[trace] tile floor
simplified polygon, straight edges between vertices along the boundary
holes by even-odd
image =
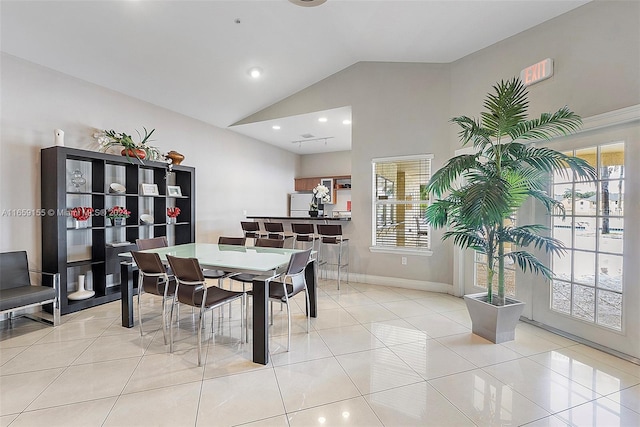
[[[16,319],[11,329],[6,321],[0,324],[0,426],[286,426],[323,425],[395,426],[502,425],[559,426],[640,426],[640,367],[527,324],[518,324],[516,340],[496,346],[470,333],[470,322],[461,299],[441,294],[353,283],[336,290],[335,282],[321,282],[319,294],[319,317],[312,320],[312,330],[306,335],[302,294],[292,303],[293,323],[292,350],[286,353],[286,313],[276,310],[271,340],[271,362],[266,366],[251,363],[251,346],[240,343],[239,306],[234,307],[231,322],[226,312],[222,324],[215,311],[215,343],[211,338],[211,324],[207,325],[203,367],[197,367],[193,318],[190,309],[183,309],[176,335],[176,352],[168,354],[160,327],[159,298],[143,297],[144,337],[140,337],[138,329],[121,328],[119,302],[64,316],[62,325],[54,329],[26,319]]]

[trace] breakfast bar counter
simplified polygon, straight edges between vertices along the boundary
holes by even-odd
[[[247,219],[258,220],[264,220],[269,221],[273,220],[296,221],[351,221],[351,217],[326,217],[322,216],[316,217],[302,217],[280,216],[247,216]]]

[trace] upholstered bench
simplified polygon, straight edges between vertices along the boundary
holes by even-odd
[[[50,303],[53,304],[53,325],[58,326],[60,319],[60,275],[28,269],[27,253],[23,251],[12,252],[0,253],[0,314],[11,313],[15,311]],[[42,285],[31,285],[30,273],[37,273],[42,275]],[[51,324],[51,321],[43,318],[37,318],[41,320]]]

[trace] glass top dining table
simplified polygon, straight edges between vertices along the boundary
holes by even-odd
[[[162,260],[166,262],[166,255],[189,258],[196,258],[202,267],[222,270],[228,272],[244,272],[258,275],[254,278],[253,287],[253,361],[262,364],[268,364],[268,292],[266,292],[266,283],[281,273],[285,271],[292,254],[301,251],[297,249],[290,249],[255,247],[251,247],[205,243],[189,243],[180,245],[145,250],[140,252],[158,253]],[[130,253],[121,253],[120,256],[128,259],[121,263],[122,323],[124,327],[133,327],[133,308],[134,276],[138,274],[135,265],[128,260],[132,257]],[[316,268],[315,261],[311,260],[307,266],[305,273],[310,300],[310,312],[306,314],[316,318]]]

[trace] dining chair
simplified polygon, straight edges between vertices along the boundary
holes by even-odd
[[[168,242],[166,236],[160,236],[152,238],[144,239],[136,239],[136,244],[139,250],[154,249],[164,247],[168,247]]]
[[[340,289],[341,277],[340,270],[346,268],[347,270],[347,283],[349,280],[349,239],[344,237],[342,233],[342,226],[339,224],[317,224],[317,228],[319,237],[319,245],[318,252],[319,266],[325,266],[325,274],[328,270],[328,266],[335,265],[337,272],[337,288]],[[337,248],[337,254],[335,263],[329,261],[327,252],[330,247]]]
[[[166,316],[167,318],[166,306],[167,298],[174,295],[176,284],[175,279],[169,277],[167,271],[158,254],[154,253],[145,253],[132,250],[131,254],[138,268],[138,311],[140,335],[143,336],[143,320],[141,302],[141,296],[145,293],[162,297],[162,325],[164,341],[167,345],[166,328]]]
[[[173,313],[175,305],[182,304],[200,309],[197,331],[198,347],[198,366],[202,366],[202,338],[203,320],[206,312],[239,299],[241,303],[242,314],[240,319],[241,327],[241,342],[242,340],[242,326],[246,327],[244,312],[246,293],[222,289],[215,286],[207,287],[203,273],[197,258],[181,258],[167,255],[167,259],[174,273],[176,281],[176,286],[173,303],[171,309],[169,326],[170,344],[170,352],[173,353]],[[212,335],[214,334],[213,321],[212,315]]]
[[[287,306],[288,326],[287,352],[290,350],[291,332],[291,320],[290,299],[299,293],[305,291],[307,315],[307,333],[309,333],[310,327],[310,300],[305,275],[305,270],[311,256],[312,248],[301,252],[296,252],[292,254],[282,281],[269,281],[269,292],[268,296],[270,303],[271,319],[270,323],[273,324],[273,302],[278,302],[283,303]],[[247,296],[253,296],[253,291],[248,291]]]
[[[231,273],[216,269],[204,269],[204,277],[208,279],[219,279],[219,286],[222,286],[222,280],[227,277]],[[246,237],[232,237],[220,236],[218,240],[218,244],[231,245],[244,246],[246,243]]]
[[[266,234],[260,230],[260,223],[251,221],[241,221],[241,227],[243,231],[245,238],[249,238],[254,239],[254,246],[256,239],[266,237]]]
[[[270,239],[264,238],[260,238],[255,240],[255,247],[284,248],[284,240]],[[231,279],[242,283],[243,288],[243,292],[246,291],[246,284],[252,284],[253,280],[256,275],[247,273],[241,273],[229,277]]]

